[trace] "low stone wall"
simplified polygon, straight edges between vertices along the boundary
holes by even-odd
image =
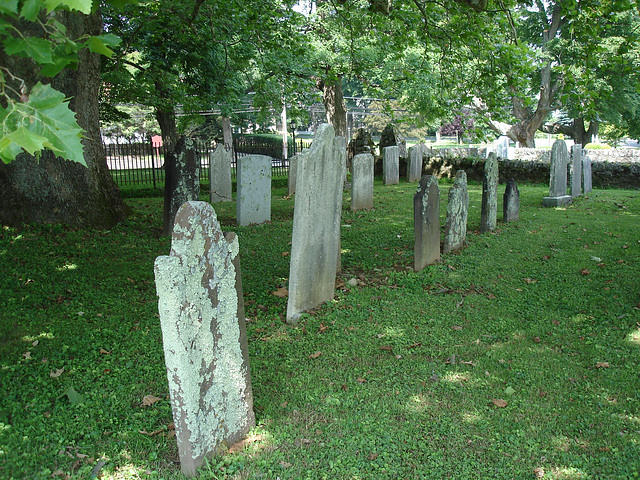
[[[584,150],[592,158],[592,166],[593,186],[603,188],[609,187],[620,188],[640,189],[640,150],[631,149],[615,150]],[[424,174],[435,175],[439,178],[454,178],[457,170],[464,170],[469,179],[482,182],[486,152],[486,148],[450,148],[448,149],[426,149]],[[500,183],[504,183],[510,178],[514,178],[517,182],[548,183],[550,172],[550,149],[530,149],[518,148],[509,150],[509,159],[499,158]]]

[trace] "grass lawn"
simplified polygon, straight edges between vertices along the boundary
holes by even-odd
[[[549,187],[521,184],[521,221],[507,225],[500,223],[495,233],[479,235],[481,185],[471,184],[468,247],[417,274],[411,271],[413,242],[412,198],[416,184],[375,185],[375,210],[351,213],[346,191],[342,225],[343,270],[334,301],[305,315],[295,327],[283,323],[287,302],[272,293],[287,283],[294,200],[281,187],[273,190],[272,223],[257,226],[235,227],[235,203],[215,206],[224,229],[239,235],[257,426],[243,445],[209,461],[200,471],[199,479],[628,479],[640,475],[640,198],[636,190],[597,190],[564,209],[543,209],[540,204]],[[156,256],[169,254],[170,240],[159,236],[162,224],[162,198],[129,198],[134,214],[127,222],[108,231],[82,230],[53,225],[0,229],[0,479],[180,479],[166,378],[152,265]],[[441,182],[442,225],[449,185]]]

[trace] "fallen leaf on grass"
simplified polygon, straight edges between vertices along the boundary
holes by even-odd
[[[282,461],[279,463],[282,468],[288,468],[292,466],[292,464],[284,461]]]
[[[529,278],[525,278],[523,279],[525,283],[529,284],[533,284],[537,282],[537,281],[538,280]]]
[[[460,361],[461,364],[470,365],[475,367],[477,364],[471,361]]]
[[[155,431],[151,432],[147,432],[147,431],[143,429],[138,431],[139,434],[150,436],[154,436],[163,432],[164,431],[163,429],[159,429]]]
[[[290,252],[286,251],[287,252],[283,252],[281,253],[282,257],[286,257],[286,256],[290,255]]]
[[[52,378],[56,378],[60,376],[64,371],[64,367],[50,372],[50,377]]]
[[[273,294],[274,295],[280,298],[286,298],[288,295],[288,291],[286,287],[282,287],[276,290],[277,291],[272,292]]]
[[[240,452],[248,445],[257,441],[261,441],[263,439],[263,435],[260,434],[256,435],[252,435],[234,444],[229,447],[228,453],[235,454]]]
[[[142,404],[144,406],[150,406],[156,403],[157,402],[163,400],[160,398],[156,397],[152,395],[145,395],[147,396],[143,397]]]
[[[318,351],[316,351],[316,352],[312,354],[308,357],[313,358],[315,358],[313,359],[317,358],[322,355],[322,352]]]
[[[380,454],[374,453],[373,453],[368,456],[368,459],[372,461],[376,459],[379,455]]]
[[[607,362],[597,362],[595,366],[597,367],[595,368],[609,368],[610,366],[611,365]]]
[[[508,405],[506,401],[502,399],[492,399],[492,403],[497,407],[499,408],[503,408],[507,406]]]
[[[589,270],[585,268],[580,270],[581,275],[584,275],[585,276],[590,274],[590,270]]]
[[[365,382],[366,380],[363,378],[357,378],[357,380],[356,381],[361,384]]]
[[[321,323],[318,329],[318,333],[323,333],[327,330],[328,326],[327,326],[322,323]]]
[[[458,325],[454,325],[450,327],[453,329],[451,330],[462,330],[463,328],[462,326]]]
[[[380,350],[391,351],[392,351],[393,347],[388,345],[385,345],[380,347]]]
[[[112,353],[102,348],[100,348],[99,353],[102,354],[109,354]]]
[[[542,478],[545,474],[544,469],[540,467],[533,469],[534,476],[537,478]]]

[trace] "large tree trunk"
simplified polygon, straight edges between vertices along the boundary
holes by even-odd
[[[322,91],[323,95],[323,101],[327,115],[327,121],[333,125],[335,131],[335,135],[348,138],[347,123],[347,113],[343,95],[341,79],[340,75],[336,81],[329,82],[319,79],[316,83],[318,89]]]
[[[541,129],[543,132],[555,134],[560,133],[571,137],[577,145],[578,144],[585,145],[592,142],[594,136],[597,135],[599,127],[599,122],[595,120],[590,121],[588,129],[585,129],[585,125],[584,118],[574,118],[570,124],[554,123],[543,125]]]
[[[87,167],[55,156],[52,152],[46,151],[37,159],[25,153],[7,166],[0,161],[0,223],[7,225],[19,225],[23,223],[62,223],[84,227],[109,228],[126,218],[130,210],[123,202],[118,188],[112,178],[108,169],[99,129],[98,94],[100,83],[100,57],[84,48],[80,53],[80,61],[77,70],[65,70],[51,81],[53,86],[71,98],[70,107],[75,112],[79,126],[84,129],[84,157]],[[101,33],[101,18],[99,14],[87,15],[66,12],[58,15],[58,20],[66,24],[70,38],[78,38],[86,34],[96,35]],[[26,81],[29,88],[39,81],[46,83],[48,79],[36,76],[37,68],[29,61],[16,61],[1,52],[0,62]]]

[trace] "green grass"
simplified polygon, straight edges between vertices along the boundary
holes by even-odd
[[[349,212],[349,192],[344,193],[341,281],[357,278],[361,285],[338,287],[334,301],[309,313],[294,327],[283,322],[287,302],[272,293],[287,284],[293,205],[282,185],[273,190],[272,223],[242,228],[234,225],[235,203],[214,205],[225,230],[235,230],[239,235],[257,425],[244,450],[211,459],[198,474],[200,479],[437,479],[534,478],[534,468],[550,479],[636,479],[640,470],[640,230],[638,193],[626,190],[597,190],[563,210],[539,207],[548,187],[521,184],[521,220],[480,236],[479,231],[481,185],[471,184],[468,247],[419,273],[412,272],[412,183],[386,187],[376,183],[374,211]],[[170,240],[160,237],[162,198],[129,198],[135,215],[110,231],[79,230],[60,226],[29,226],[0,230],[0,478],[89,478],[99,461],[101,479],[181,478],[171,420],[152,265],[156,256],[169,253]],[[449,184],[441,182],[443,224]],[[142,406],[146,394],[162,399],[150,406]],[[492,402],[500,398],[508,403],[503,409]]]

